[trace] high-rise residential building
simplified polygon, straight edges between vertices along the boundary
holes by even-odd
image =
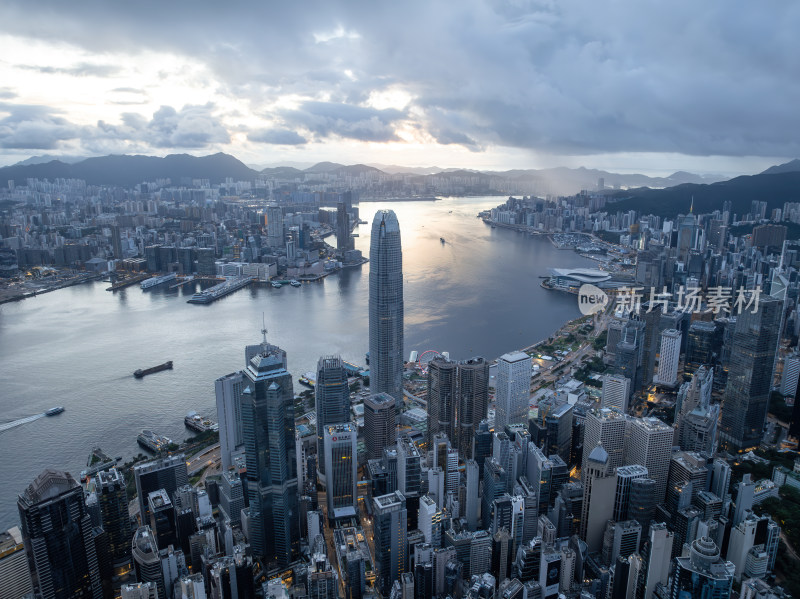
[[[337,202],[336,225],[337,247],[338,252],[342,253],[349,250],[353,249],[353,240],[351,234],[349,215],[347,211],[347,207],[344,201]]]
[[[157,541],[153,532],[149,526],[142,526],[135,531],[132,542],[132,555],[137,579],[141,582],[154,584],[157,588],[159,597],[166,597],[165,584]]]
[[[625,437],[626,424],[625,417],[621,412],[606,408],[592,409],[587,415],[585,421],[585,429],[583,447],[582,465],[586,464],[588,456],[600,442],[604,450],[608,454],[612,470],[624,464]]]
[[[326,425],[323,429],[324,440],[323,444],[325,452],[323,458],[329,477],[326,490],[328,518],[332,521],[344,518],[355,518],[358,497],[357,488],[358,477],[357,442],[357,426],[353,423]]]
[[[661,340],[658,367],[654,382],[661,385],[670,386],[675,386],[677,379],[681,345],[681,332],[675,329],[666,329],[661,334]]]
[[[672,581],[671,599],[726,599],[730,596],[735,570],[734,563],[721,559],[719,550],[716,545],[710,538],[703,537],[692,542],[688,556],[675,558],[675,568]]]
[[[177,454],[152,461],[135,465],[133,468],[140,511],[141,522],[149,523],[149,509],[147,501],[148,495],[152,492],[163,488],[171,498],[179,487],[188,484],[188,475],[185,454]]]
[[[387,597],[393,584],[406,569],[407,558],[406,553],[407,516],[405,496],[399,492],[373,498],[375,561],[376,559],[377,578],[376,585],[382,596]]]
[[[92,523],[86,505],[82,488],[69,473],[48,469],[41,473],[18,498],[18,507],[22,529],[22,539],[27,555],[35,592],[44,599],[90,598],[101,599],[102,593],[98,559],[92,533]]]
[[[0,580],[2,584],[0,588],[0,599],[19,599],[28,594],[34,592],[27,558],[21,532],[18,527],[13,527],[7,531],[0,534]]]
[[[326,483],[325,468],[324,430],[326,426],[350,422],[350,392],[348,382],[348,377],[340,356],[326,356],[319,359],[317,366],[317,376],[315,388],[315,393],[317,420],[317,449],[319,477],[321,482]]]
[[[131,528],[126,485],[124,476],[114,468],[99,472],[95,478],[95,492],[97,497],[102,519],[102,527],[108,536],[111,560],[115,576],[120,576],[130,570],[131,556],[131,547],[130,540],[132,532]]]
[[[667,478],[669,472],[670,458],[674,432],[672,428],[657,418],[651,417],[628,419],[625,437],[625,464],[640,464],[647,469],[650,478],[654,479],[657,483],[655,500],[657,504],[662,503],[666,492]]]
[[[720,408],[718,404],[711,404],[711,394],[713,386],[713,370],[701,365],[694,373],[691,382],[681,385],[676,406],[677,441],[682,450],[702,452],[711,455],[715,454],[717,441],[717,429]]]
[[[456,362],[437,357],[428,363],[427,383],[428,423],[426,435],[426,444],[430,448],[435,434],[444,433],[450,441],[455,439],[456,417],[458,402],[458,368]]]
[[[243,376],[241,372],[235,372],[219,378],[215,382],[215,391],[220,444],[220,454],[223,470],[228,470],[233,464],[233,456],[243,449],[243,442],[241,407],[241,396]]]
[[[616,485],[616,475],[612,466],[611,459],[601,443],[597,443],[584,461],[583,484],[583,496],[580,529],[580,536],[586,543],[590,552],[600,552],[602,545],[606,524],[613,516]]]
[[[249,506],[249,538],[254,554],[265,559],[269,563],[285,566],[292,562],[299,552],[300,530],[299,526],[298,485],[295,436],[293,380],[287,369],[286,353],[281,348],[267,343],[265,338],[261,353],[253,357],[244,373],[242,396],[243,433],[245,444]]]
[[[729,373],[723,401],[720,434],[721,447],[730,452],[739,452],[760,444],[765,421],[782,318],[783,301],[762,297],[756,313],[746,310],[737,316],[731,349]]]
[[[396,440],[396,426],[395,411],[396,399],[390,394],[384,392],[368,396],[364,401],[364,437],[366,442],[368,459],[377,459],[381,457],[384,449],[394,444]]]
[[[489,363],[482,357],[476,357],[459,363],[458,372],[458,391],[456,439],[451,439],[464,459],[474,458],[474,438],[480,424],[487,416],[488,405]]]
[[[401,236],[398,219],[392,210],[379,210],[373,218],[370,246],[369,303],[369,344],[370,388],[373,393],[388,392],[398,402],[403,401],[403,364],[404,316]]]
[[[281,206],[271,205],[266,208],[267,245],[272,248],[283,248],[285,239],[284,230],[284,220]]]
[[[619,375],[611,374],[603,376],[602,389],[601,407],[606,408],[612,408],[626,414],[631,391],[629,378]]]
[[[518,351],[502,355],[497,361],[497,371],[495,387],[495,431],[502,431],[507,425],[520,423],[527,424],[530,398],[530,384],[532,365],[530,356],[523,352]]]

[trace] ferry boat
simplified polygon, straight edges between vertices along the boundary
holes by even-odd
[[[300,383],[310,388],[314,388],[316,383],[316,373],[309,371],[302,376],[298,379]]]
[[[172,442],[169,438],[165,437],[147,429],[143,429],[137,438],[137,442],[146,449],[154,453],[158,453],[167,449]]]
[[[140,286],[142,290],[145,290],[153,287],[176,279],[176,273],[169,273],[169,274],[161,276],[151,278],[141,282]]]
[[[185,426],[190,429],[200,433],[203,433],[214,428],[214,424],[210,419],[202,418],[196,411],[191,411],[186,416],[184,420]]]
[[[61,413],[65,411],[65,408],[61,406],[57,406],[50,409],[45,412],[46,417],[47,416],[53,416]]]
[[[294,279],[293,278],[290,282],[290,285],[294,287],[300,287],[302,284],[298,281]]]
[[[446,242],[444,238],[442,237],[440,237],[440,242],[444,245]]]

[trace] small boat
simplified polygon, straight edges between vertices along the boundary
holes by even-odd
[[[50,409],[45,412],[46,417],[47,416],[53,416],[61,413],[65,411],[65,408],[61,406],[57,406]]]
[[[294,287],[300,287],[302,284],[298,281],[294,279],[293,278],[290,282],[290,285]]]
[[[440,237],[440,242],[444,245],[446,242],[444,238],[442,237]]]
[[[282,286],[283,285],[279,282],[275,281],[276,282],[272,282],[271,285],[274,288],[281,288]]]
[[[173,363],[171,360],[160,365],[145,369],[138,369],[133,373],[136,378],[142,378],[147,375],[165,370],[172,369],[173,367]]]

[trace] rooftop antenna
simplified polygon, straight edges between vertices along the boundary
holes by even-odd
[[[263,336],[263,345],[266,346],[267,344],[267,328],[265,322],[265,316],[263,312],[262,313],[262,327],[261,332]]]
[[[690,210],[690,214],[693,214],[693,201],[694,199],[692,194],[691,199]]]

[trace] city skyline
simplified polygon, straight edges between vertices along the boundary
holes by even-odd
[[[629,0],[606,8],[575,0],[561,3],[533,2],[504,6],[477,0],[452,11],[422,3],[365,7],[357,3],[316,3],[312,10],[289,6],[246,4],[243,10],[220,11],[212,4],[120,5],[95,11],[91,3],[77,6],[39,1],[36,18],[30,18],[28,3],[6,1],[0,9],[0,40],[5,58],[0,73],[0,164],[10,164],[34,154],[87,155],[227,151],[252,164],[338,160],[404,165],[502,169],[580,166],[662,173],[683,170],[725,174],[751,173],[800,155],[800,145],[790,132],[800,128],[794,100],[799,94],[792,61],[800,10],[785,4],[766,12],[757,6],[683,2],[647,7]]]

